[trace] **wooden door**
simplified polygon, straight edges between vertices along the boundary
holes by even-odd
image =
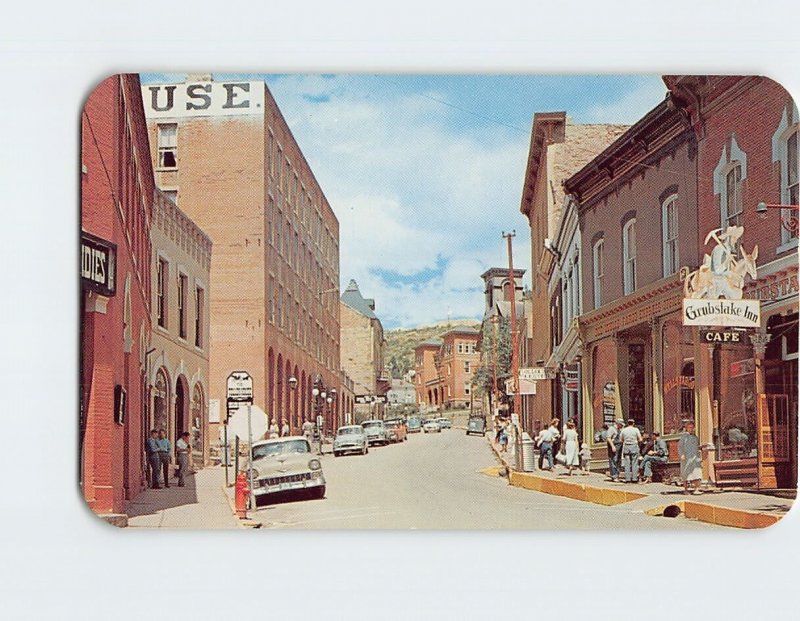
[[[787,485],[786,480],[789,473],[790,452],[789,397],[784,394],[760,394],[758,404],[758,480],[760,488],[777,488]]]

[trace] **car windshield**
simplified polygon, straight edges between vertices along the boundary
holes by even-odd
[[[253,460],[285,454],[297,454],[310,453],[310,447],[307,441],[303,439],[299,439],[283,442],[274,442],[253,446]]]
[[[351,426],[349,427],[345,427],[341,428],[337,431],[337,435],[359,434],[363,433],[363,429],[361,427]]]
[[[384,427],[388,429],[393,429],[398,427],[398,424],[393,422],[391,423],[384,423]]]
[[[383,426],[383,423],[380,421],[376,421],[374,422],[368,422],[363,424],[364,429],[368,429],[379,428]]]

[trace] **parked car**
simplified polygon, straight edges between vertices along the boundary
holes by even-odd
[[[337,430],[333,445],[333,453],[335,457],[342,455],[349,452],[358,452],[364,455],[368,453],[368,439],[363,427],[359,425],[342,426]]]
[[[441,426],[436,420],[432,419],[424,423],[423,427],[423,431],[426,433],[434,432],[439,433],[441,432]]]
[[[322,470],[321,462],[312,452],[309,442],[302,436],[288,436],[288,437],[265,440],[254,442],[252,448],[253,493],[257,500],[277,493],[307,491],[315,498],[321,498],[325,496],[326,483]]]
[[[482,417],[476,417],[474,416],[469,418],[467,425],[466,435],[474,434],[479,435],[485,435],[486,427],[486,420]]]
[[[362,426],[365,431],[369,445],[380,444],[385,445],[389,443],[389,441],[383,421],[379,420],[372,420],[363,422]]]
[[[421,431],[421,423],[419,418],[415,417],[410,417],[407,422],[407,433],[416,433]]]
[[[452,428],[452,422],[449,418],[445,417],[440,417],[435,420],[437,421],[442,429],[448,429]]]
[[[384,421],[384,427],[390,442],[402,442],[407,440],[407,433],[405,425],[401,422],[396,420]]]

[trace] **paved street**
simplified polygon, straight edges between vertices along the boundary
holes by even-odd
[[[485,439],[475,436],[467,436],[458,428],[437,434],[411,434],[406,443],[372,448],[367,456],[323,457],[323,467],[327,482],[326,499],[283,502],[265,506],[251,513],[250,517],[272,528],[362,529],[366,528],[431,529],[589,529],[608,528],[643,529],[706,529],[719,527],[680,518],[673,519],[649,516],[621,506],[606,507],[509,486],[504,478],[486,475],[480,471],[498,464]]]

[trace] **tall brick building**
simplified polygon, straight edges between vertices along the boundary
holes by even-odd
[[[285,419],[295,432],[312,414],[312,384],[318,375],[325,386],[341,392],[338,289],[339,281],[339,223],[265,83],[257,81],[214,81],[208,76],[190,76],[184,84],[143,85],[141,93],[147,117],[156,183],[211,239],[215,249],[210,273],[214,293],[210,300],[210,360],[209,395],[212,409],[220,408],[224,418],[227,376],[233,371],[245,370],[254,378],[254,401],[279,423]],[[335,402],[325,425],[335,426],[341,403]],[[293,390],[289,378],[298,380]]]
[[[92,510],[100,514],[124,512],[128,501],[137,495],[146,482],[143,446],[146,422],[147,382],[147,351],[150,334],[150,227],[154,182],[148,155],[148,141],[138,76],[127,74],[108,78],[98,85],[86,101],[81,120],[81,297],[80,435],[81,485],[84,497]]]
[[[357,421],[367,420],[371,415],[382,419],[385,408],[384,401],[373,403],[372,397],[384,398],[391,386],[389,380],[384,372],[384,356],[386,341],[382,325],[375,312],[375,303],[373,299],[364,299],[355,281],[351,280],[341,297],[340,317],[341,325],[341,367],[353,381],[356,401],[354,411]]]

